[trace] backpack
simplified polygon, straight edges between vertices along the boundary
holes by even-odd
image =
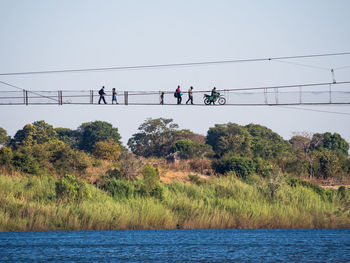
[[[103,89],[100,89],[98,93],[100,94],[98,95],[103,95]]]
[[[177,98],[178,94],[177,96],[177,89],[174,93],[174,97]]]

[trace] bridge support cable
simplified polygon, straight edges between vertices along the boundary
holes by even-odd
[[[126,66],[110,67],[88,68],[72,69],[68,69],[46,70],[38,71],[16,72],[0,72],[0,76],[9,76],[26,75],[49,74],[63,73],[94,72],[100,72],[122,70],[148,69],[169,68],[183,67],[196,66],[205,66],[227,64],[238,63],[275,61],[304,66],[315,68],[324,69],[324,68],[316,66],[305,65],[299,63],[287,62],[284,60],[306,59],[320,57],[341,56],[350,55],[350,52],[338,52],[340,53],[315,54],[311,54],[291,56],[270,57],[239,59],[224,60],[208,61],[196,62],[174,63],[163,64],[143,65]]]

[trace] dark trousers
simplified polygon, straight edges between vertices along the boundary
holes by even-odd
[[[104,96],[100,96],[98,103],[99,105],[102,99],[105,105],[106,104],[107,104],[105,100]]]
[[[191,104],[193,104],[193,96],[189,96],[188,100],[186,102],[187,105],[190,100]]]
[[[177,104],[181,104],[182,98],[182,96],[178,94],[177,97]]]

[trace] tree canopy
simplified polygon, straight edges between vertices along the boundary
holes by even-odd
[[[311,141],[311,149],[321,150],[323,149],[334,150],[339,151],[345,154],[347,154],[349,149],[349,144],[337,133],[333,133],[328,132],[321,134],[317,133],[313,135],[313,137]]]
[[[121,144],[120,140],[121,137],[118,131],[118,128],[114,128],[110,123],[102,121],[96,121],[92,122],[84,123],[78,128],[79,144],[79,149],[84,150],[88,152],[92,152],[94,150],[94,146],[97,142],[104,141],[111,139],[116,143]]]
[[[0,127],[0,146],[2,145],[6,145],[8,144],[10,140],[10,136],[7,135],[7,131],[4,129]]]
[[[139,132],[134,134],[129,140],[127,144],[133,153],[140,156],[149,157],[158,157],[165,156],[168,152],[171,145],[174,140],[175,135],[175,131],[178,127],[178,125],[174,123],[172,119],[159,118],[157,119],[148,119],[142,124],[138,128]]]
[[[32,124],[27,124],[20,130],[18,130],[13,139],[12,143],[15,145],[24,145],[28,146],[37,144],[41,144],[47,142],[51,140],[57,139],[57,134],[55,130],[52,125],[46,123],[45,121],[41,120],[42,121],[37,121]]]
[[[242,126],[232,123],[226,124],[217,124],[213,127],[209,128],[207,135],[207,144],[211,145],[214,151],[218,157],[222,156],[228,152],[231,152],[237,155],[248,157],[260,157],[264,159],[271,159],[280,157],[290,146],[288,142],[271,130],[263,126],[255,124],[250,124],[246,126]]]
[[[181,152],[181,158],[193,159],[188,162],[190,167],[198,167],[198,159],[203,159],[210,170],[222,174],[233,172],[238,176],[245,177],[253,173],[266,177],[270,176],[274,169],[300,177],[335,178],[342,178],[350,174],[350,160],[348,156],[349,145],[339,134],[330,132],[313,134],[304,132],[292,137],[288,142],[267,127],[255,124],[243,126],[234,123],[218,124],[208,129],[206,137],[186,129],[178,130],[178,125],[170,118],[146,119],[127,143],[131,152],[121,145],[119,131],[108,122],[98,121],[83,123],[75,130],[64,128],[55,128],[44,121],[38,121],[26,125],[16,133],[11,140],[4,129],[0,127],[0,166],[5,166],[8,171],[15,170],[30,174],[46,174],[51,173],[61,176],[67,173],[78,174],[84,172],[89,166],[98,167],[102,160],[110,161],[112,165],[106,173],[116,178],[133,179],[140,173],[140,168],[144,160],[136,156],[163,158],[170,153]]]

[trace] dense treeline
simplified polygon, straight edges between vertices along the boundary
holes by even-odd
[[[122,172],[126,178],[134,178],[136,167],[140,168],[137,162],[137,156],[148,158],[164,158],[169,154],[180,151],[182,159],[209,159],[216,173],[223,174],[230,172],[235,172],[237,176],[245,177],[255,173],[267,177],[278,171],[302,178],[316,177],[321,179],[336,178],[340,179],[348,176],[350,172],[350,161],[348,157],[349,144],[337,133],[309,134],[299,134],[287,141],[266,127],[254,124],[243,126],[234,123],[218,124],[208,130],[206,137],[187,130],[180,130],[177,125],[170,119],[147,119],[139,128],[139,131],[130,138],[127,144],[131,152],[121,145],[119,131],[107,122],[97,121],[83,124],[76,130],[64,128],[55,128],[43,121],[39,121],[26,125],[11,138],[7,134],[4,129],[0,127],[0,165],[10,171],[14,170],[30,174],[51,174],[60,176],[71,173],[82,174],[89,166],[96,165],[99,159],[103,159],[118,163],[119,172],[125,168],[127,161],[130,168],[130,174],[126,171]]]
[[[99,121],[84,123],[75,130],[64,128],[55,128],[42,120],[26,125],[11,138],[4,129],[0,127],[0,230],[77,229],[103,229],[199,227],[350,227],[350,190],[345,187],[327,190],[302,180],[307,178],[349,180],[350,162],[348,155],[349,145],[338,133],[308,134],[298,134],[288,141],[264,126],[253,124],[242,126],[234,123],[218,124],[209,129],[206,136],[196,134],[189,130],[182,130],[170,119],[159,118],[146,120],[128,141],[129,150],[121,144],[121,137],[117,129],[107,122]],[[177,183],[162,183],[159,178],[165,169],[161,164],[174,153],[181,158],[175,169],[181,169],[181,163],[189,162],[192,169],[188,176],[191,186]]]

